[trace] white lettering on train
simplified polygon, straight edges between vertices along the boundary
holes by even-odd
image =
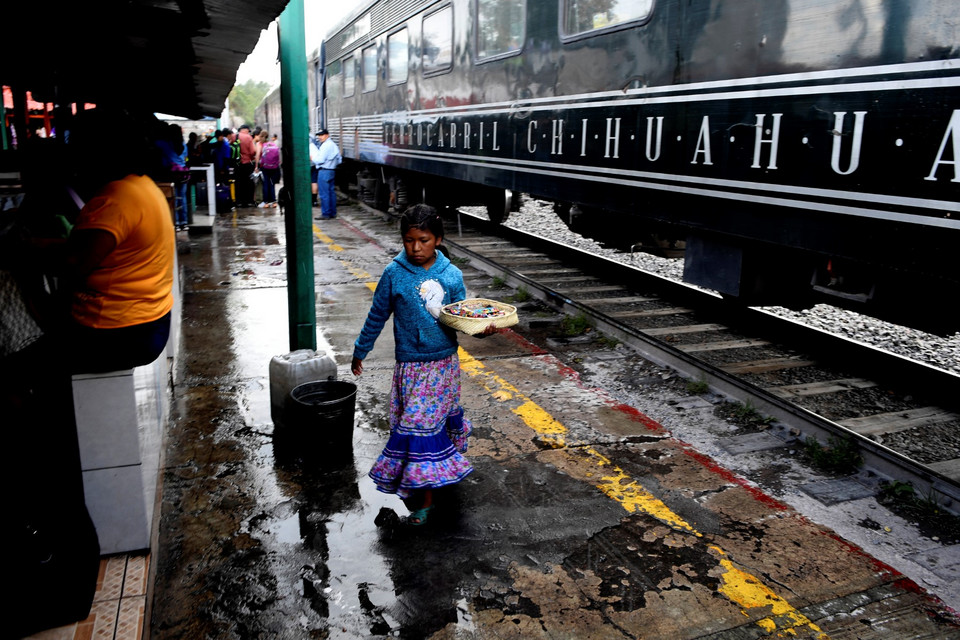
[[[696,147],[694,152],[694,156],[691,164],[698,164],[697,157],[702,153],[704,157],[703,165],[712,165],[712,156],[710,135],[709,116],[704,115],[702,120]]]
[[[383,140],[395,146],[417,146],[423,148],[501,151],[499,120],[491,118],[477,121],[438,121],[426,124],[419,123],[383,122]],[[636,153],[643,144],[644,156],[636,156],[651,163],[661,160],[666,129],[672,123],[663,116],[647,116],[644,137],[642,119],[638,124],[640,131],[634,132],[622,126],[622,117],[604,117],[602,150],[604,159],[621,159],[621,141],[638,139]],[[830,166],[835,174],[842,176],[854,174],[860,168],[868,111],[852,111],[854,118],[851,126],[847,111],[833,112],[833,128],[827,132],[832,136]],[[778,170],[778,159],[783,113],[758,113],[754,116],[754,139],[751,169]],[[960,183],[960,109],[953,110],[932,165],[924,180],[936,182],[943,167],[952,167],[952,183]],[[691,164],[713,165],[710,115],[702,115]],[[583,158],[600,153],[600,123],[587,118],[581,118],[579,156]],[[550,118],[550,156],[563,156],[567,120],[563,118]],[[527,125],[525,152],[533,156],[540,147],[537,139],[541,126],[545,131],[548,120],[530,120]],[[474,127],[479,125],[475,147],[472,141]],[[676,137],[678,142],[686,137],[681,130]],[[578,134],[570,133],[569,138],[574,141]],[[539,136],[546,140],[548,133]],[[769,115],[772,120],[767,129]],[[807,145],[808,136],[802,138]]]
[[[766,132],[770,137],[769,139],[764,139],[764,123],[766,114],[756,114],[756,120],[755,135],[754,158],[751,168],[761,168],[760,159],[763,144],[770,144],[770,159],[766,169],[773,170],[777,170],[777,160],[781,118],[783,113],[775,113],[773,116],[774,122],[773,129]]]
[[[551,155],[562,155],[563,120],[557,119],[552,120],[551,147]]]
[[[661,147],[663,124],[664,117],[659,115],[656,119],[657,123],[655,154],[651,155],[651,141],[653,136],[651,131],[654,117],[647,117],[647,123],[646,150],[646,156],[647,160],[654,162],[659,159],[661,151]]]
[[[957,170],[960,165],[960,110],[954,110],[946,131],[943,137],[935,160],[929,174],[924,179],[930,181],[937,181],[936,174],[940,164],[953,165],[954,172],[954,176],[951,182],[960,182],[960,171]],[[952,150],[953,160],[944,160],[943,155],[948,143],[952,138]]]
[[[843,123],[847,112],[835,112],[835,126],[832,132],[834,137],[832,149],[831,168],[840,175],[849,175],[858,169],[865,115],[865,111],[854,111],[855,120],[850,162],[846,170],[840,170],[840,159],[843,134]]]
[[[606,118],[605,158],[619,158],[619,148],[620,128],[621,118]],[[611,131],[611,126],[613,121],[615,120],[614,131]],[[611,141],[613,144],[613,152],[611,156]]]
[[[584,118],[582,121],[581,149],[580,157],[585,157],[586,153],[587,133],[588,119]]]

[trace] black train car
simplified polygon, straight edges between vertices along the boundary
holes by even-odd
[[[939,333],[957,331],[960,321],[943,306],[960,292],[954,249],[960,240],[960,32],[954,0],[379,0],[355,13],[327,37],[315,60],[314,123],[329,128],[347,161],[340,174],[355,175],[374,205],[422,201],[437,205],[484,204],[494,220],[509,212],[512,193],[523,193],[555,203],[555,210],[582,229],[630,244],[654,237],[685,242],[685,279],[745,303],[805,307],[822,300]]]

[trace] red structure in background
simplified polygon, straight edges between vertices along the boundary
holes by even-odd
[[[27,125],[27,136],[53,137],[55,132],[54,102],[40,102],[33,100],[31,92],[27,90],[26,95]],[[4,130],[9,133],[15,121],[15,102],[12,88],[8,86],[3,86],[3,106]],[[77,113],[77,104],[72,104],[71,109],[73,113]],[[96,106],[92,104],[85,104],[83,108],[88,109]]]

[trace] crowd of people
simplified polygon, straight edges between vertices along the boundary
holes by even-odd
[[[229,128],[218,129],[203,137],[191,132],[185,144],[178,126],[170,124],[170,135],[175,141],[169,144],[178,152],[167,151],[171,169],[209,164],[214,164],[217,187],[217,212],[223,212],[245,207],[278,207],[279,185],[282,181],[281,152],[277,136],[258,126],[252,129],[249,124],[243,124],[235,131]],[[321,129],[309,137],[312,205],[321,209],[318,219],[336,218],[336,197],[334,189],[335,170],[343,160],[340,150],[326,129]],[[172,173],[174,183],[178,174]],[[181,228],[179,220],[176,228]]]
[[[251,130],[250,125],[243,124],[235,131],[229,128],[218,129],[204,139],[192,133],[186,144],[188,164],[214,164],[217,186],[217,209],[221,212],[238,207],[277,207],[277,186],[281,181],[279,137],[258,126]]]

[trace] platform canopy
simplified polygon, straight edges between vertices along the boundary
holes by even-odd
[[[263,30],[283,11],[289,0],[106,0],[98,2],[74,2],[37,5],[23,1],[12,3],[4,12],[4,36],[0,40],[0,84],[31,92],[33,100],[59,103],[119,103],[193,119],[205,116],[218,117],[235,82],[237,70],[257,44]]]

